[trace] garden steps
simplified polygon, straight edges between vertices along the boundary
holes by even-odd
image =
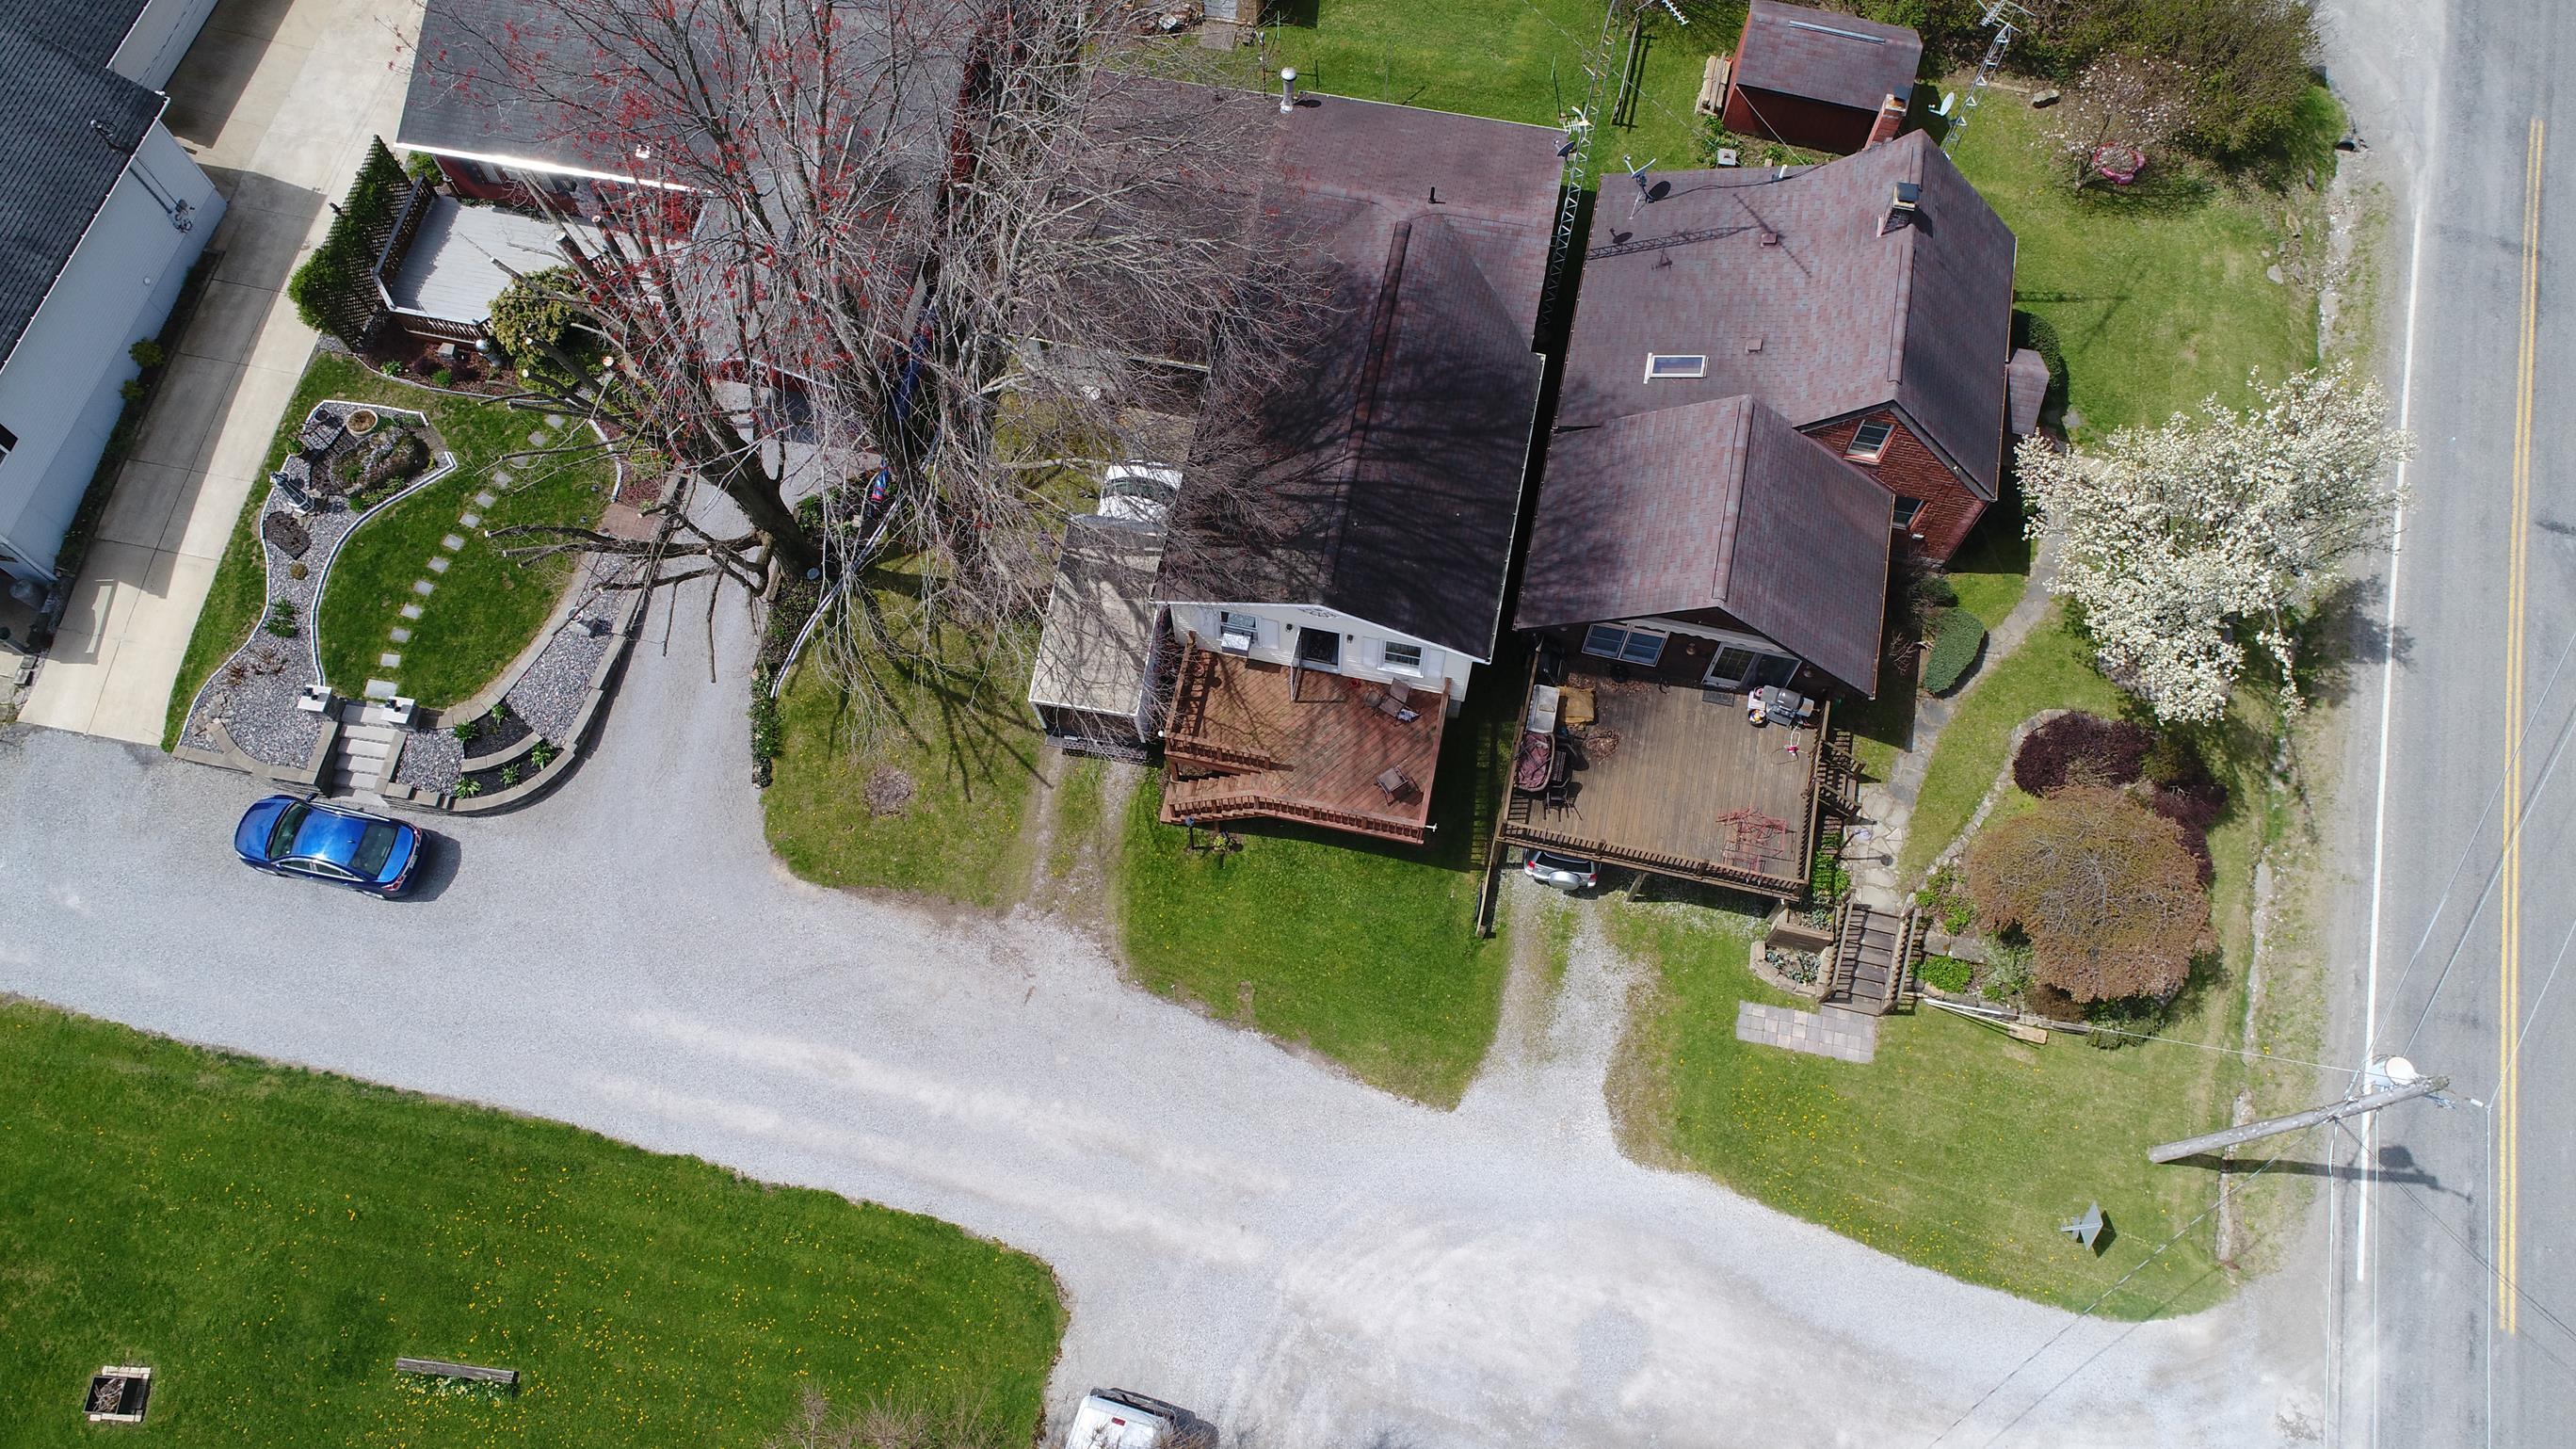
[[[386,711],[372,707],[362,713],[359,721],[346,724],[338,735],[319,781],[325,792],[334,795],[381,794],[395,772],[404,731],[382,722]]]
[[[1910,925],[1893,912],[1875,909],[1856,900],[1846,903],[1837,932],[1833,968],[1825,1001],[1874,1014],[1884,1014],[1893,1008],[1904,993]]]

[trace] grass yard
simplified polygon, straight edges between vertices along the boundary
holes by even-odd
[[[1464,714],[1448,723],[1431,816],[1440,828],[1432,844],[1418,848],[1275,822],[1231,822],[1245,842],[1238,853],[1197,855],[1184,850],[1185,831],[1159,823],[1160,781],[1148,781],[1131,798],[1119,851],[1117,901],[1126,959],[1144,986],[1335,1060],[1372,1085],[1443,1108],[1457,1104],[1495,1035],[1508,959],[1505,941],[1479,939],[1472,928],[1482,856],[1520,702],[1515,663],[1480,672]]]
[[[542,416],[471,401],[388,380],[343,354],[317,352],[281,418],[264,469],[282,466],[294,432],[315,402],[339,397],[427,413],[459,460],[459,471],[350,535],[334,567],[319,623],[325,675],[345,694],[385,671],[376,666],[402,604],[446,533],[466,532],[467,541],[413,628],[397,678],[409,694],[432,707],[465,698],[492,680],[527,644],[552,607],[572,562],[563,559],[528,568],[501,560],[486,541],[455,523],[495,459],[524,442]],[[174,748],[197,691],[258,623],[268,597],[264,559],[256,529],[268,489],[255,485],[224,552],[176,678],[165,721],[163,747]],[[612,469],[602,460],[567,467],[520,469],[521,483],[484,514],[487,527],[517,522],[591,522],[604,502]]]
[[[2129,700],[2092,666],[2090,646],[2066,624],[2063,606],[2055,606],[2016,650],[1998,660],[1990,658],[1958,698],[1957,712],[1940,734],[1909,824],[1899,864],[1899,882],[1914,882],[1963,827],[2007,760],[2009,735],[2022,721],[2046,708],[2071,708],[2117,717]]]
[[[323,383],[323,394],[425,411],[459,462],[457,470],[352,531],[333,565],[320,605],[320,656],[326,679],[342,694],[355,695],[368,678],[389,677],[425,706],[438,707],[466,699],[493,681],[533,639],[550,613],[578,560],[568,554],[526,565],[507,560],[479,530],[460,526],[460,515],[477,511],[483,530],[522,524],[591,525],[607,503],[615,472],[605,457],[529,458],[507,464],[509,484],[493,484],[490,472],[508,453],[525,451],[545,415],[441,394],[383,379],[342,357],[318,358],[305,386]],[[414,635],[401,646],[390,643],[387,631],[401,623]],[[436,583],[434,595],[419,599],[411,585],[424,577]],[[403,655],[398,668],[381,667],[378,656],[392,648]],[[442,555],[453,561],[445,574],[430,573],[426,561]],[[396,611],[417,601],[424,617],[405,622]],[[498,496],[489,508],[476,508],[473,496],[487,489]],[[455,533],[466,540],[459,550],[442,550],[441,539]],[[302,417],[301,398],[289,417]]]
[[[1114,848],[1105,818],[1105,764],[1097,758],[1067,756],[1054,797],[1054,821],[1047,866],[1050,878],[1061,880],[1073,877],[1085,855],[1098,854]]]
[[[2317,361],[2314,298],[2306,289],[2268,280],[2288,217],[2302,214],[2306,231],[2323,236],[2311,197],[2285,195],[2186,161],[2149,173],[2130,195],[2095,187],[2079,194],[2067,187],[2058,154],[2044,136],[2045,117],[2004,92],[1980,111],[1953,158],[2019,239],[2015,305],[2052,323],[2066,355],[2071,432],[2080,442],[2124,425],[2153,424],[2213,393],[2241,402],[2250,368],[2278,379]],[[2340,131],[2340,113],[2314,118],[2328,138],[2323,169],[2332,171],[2330,136]]]
[[[784,747],[762,801],[769,848],[798,876],[829,886],[901,890],[994,910],[1016,901],[1030,872],[1023,822],[1042,765],[1043,735],[1023,700],[1024,678],[1016,664],[1025,654],[951,631],[942,652],[945,668],[896,662],[885,669],[895,720],[860,746],[860,716],[850,699],[809,662],[799,666],[781,697]],[[869,784],[882,770],[898,772],[911,783],[911,796],[898,812],[875,813],[868,802]]]
[[[1882,1019],[1875,1061],[1863,1067],[1744,1043],[1732,1031],[1739,1001],[1806,1006],[1757,982],[1745,961],[1756,918],[1701,906],[1609,905],[1612,940],[1625,952],[1660,965],[1660,988],[1647,994],[1613,1084],[1632,1148],[1698,1169],[1770,1205],[1927,1267],[2034,1299],[2080,1308],[2134,1269],[2213,1202],[2219,1180],[2205,1169],[2149,1167],[2145,1148],[2182,1130],[2225,1121],[2227,1098],[2242,1077],[2229,1057],[2159,1042],[2104,1052],[2063,1034],[2036,1048],[1938,1011]],[[2205,1220],[2102,1303],[2099,1313],[2122,1320],[2185,1313],[2213,1304],[2230,1291]],[[2216,988],[2166,1031],[2190,1040],[2233,1039],[2241,992]],[[2097,1259],[2054,1232],[2098,1198],[2114,1234]]]
[[[1605,7],[1597,0],[1292,0],[1271,10],[1282,21],[1263,28],[1264,44],[1212,63],[1218,73],[1245,85],[1276,89],[1278,68],[1294,66],[1302,89],[1549,126],[1558,126],[1585,101],[1584,59],[1600,35]],[[1693,21],[1685,28],[1651,6],[1639,34],[1639,85],[1594,141],[1595,169],[1620,170],[1623,157],[1664,170],[1702,166],[1707,130],[1692,110],[1708,54],[1734,49],[1745,7],[1730,1],[1689,6]],[[1194,72],[1212,67],[1206,51],[1177,52],[1175,61]],[[1629,51],[1624,27],[1614,39],[1613,72]]]
[[[654,1155],[577,1130],[188,1047],[22,1002],[0,1005],[0,1204],[1,1446],[95,1443],[102,1435],[76,1412],[87,1376],[105,1362],[155,1367],[146,1436],[168,1446],[761,1445],[784,1424],[809,1385],[848,1405],[878,1396],[981,1400],[1023,1440],[1034,1433],[1064,1314],[1048,1267],[940,1222],[807,1190],[766,1187],[696,1159]],[[431,1390],[391,1369],[400,1354],[516,1367],[519,1391]]]

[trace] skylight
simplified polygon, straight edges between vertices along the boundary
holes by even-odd
[[[1648,354],[1645,380],[1701,378],[1705,376],[1707,360],[1705,354]]]

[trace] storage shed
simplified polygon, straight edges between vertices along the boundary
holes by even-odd
[[[1845,155],[1870,145],[1891,97],[1894,103],[1883,140],[1899,127],[1923,52],[1920,36],[1911,28],[1767,0],[1751,0],[1723,106],[1725,126],[1738,134],[1764,136],[1795,146]]]

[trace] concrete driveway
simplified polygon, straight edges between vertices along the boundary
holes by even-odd
[[[221,0],[170,82],[168,124],[226,196],[230,208],[208,247],[224,253],[174,354],[113,494],[22,717],[30,722],[130,741],[159,742],[174,681],[209,585],[315,339],[281,292],[296,263],[327,231],[326,199],[343,194],[371,136],[393,131],[409,66],[397,36],[416,29],[419,0]]]
[[[1414,1106],[1123,985],[1092,940],[1040,919],[947,919],[798,883],[770,862],[742,740],[747,629],[728,607],[711,685],[698,607],[682,596],[675,629],[651,614],[597,756],[536,809],[452,825],[419,899],[392,904],[254,875],[229,861],[225,840],[251,784],[131,746],[23,727],[0,737],[0,988],[202,1042],[577,1123],[639,1144],[940,1216],[1041,1255],[1061,1273],[1072,1314],[1052,1407],[1101,1382],[1163,1395],[1273,1444],[2256,1445],[2295,1442],[2317,1401],[2310,1377],[2257,1367],[2257,1343],[2315,1338],[2312,1297],[2287,1324],[2266,1322],[2268,1293],[2184,1321],[2133,1326],[2088,1321],[1948,1281],[1685,1176],[1632,1165],[1613,1145],[1600,1080],[1621,1024],[1623,985],[1603,952],[1583,949],[1556,999],[1519,1005],[1485,1074],[1454,1114]]]

